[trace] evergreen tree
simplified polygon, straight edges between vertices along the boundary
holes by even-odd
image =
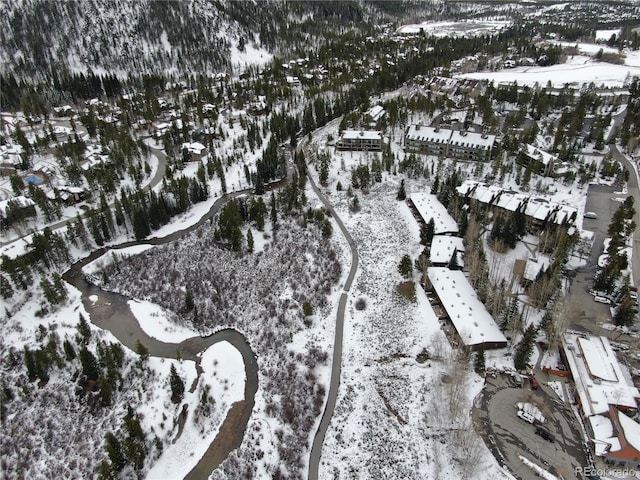
[[[479,372],[484,371],[486,366],[484,349],[480,349],[475,352],[474,367],[474,369]]]
[[[627,294],[623,299],[623,300],[615,312],[613,319],[614,324],[620,326],[629,326],[633,325],[635,315],[633,302],[630,296]]]
[[[25,344],[24,349],[24,363],[27,370],[27,375],[29,380],[34,381],[37,377],[37,373],[36,369],[35,358],[33,353]]]
[[[76,328],[79,334],[78,343],[86,345],[89,341],[91,337],[91,331],[90,327],[88,323],[81,313],[79,316],[79,322]]]
[[[90,380],[97,381],[100,375],[100,368],[97,360],[94,354],[85,347],[87,346],[83,346],[79,353],[79,358],[82,366],[83,374]]]
[[[516,348],[514,358],[514,365],[517,370],[524,370],[527,368],[529,360],[533,352],[535,339],[537,335],[537,329],[532,323],[525,331],[522,339]]]
[[[8,300],[13,296],[14,292],[13,288],[8,278],[4,274],[0,274],[0,297],[4,300]]]
[[[409,255],[405,254],[402,258],[398,267],[398,271],[403,277],[408,278],[410,277],[413,271],[413,267],[411,259]]]
[[[272,193],[271,197],[270,206],[270,216],[272,224],[272,227],[274,231],[277,229],[277,224],[278,220],[277,215],[277,208],[275,195]]]
[[[65,358],[69,361],[70,361],[76,358],[76,353],[72,343],[67,339],[63,342],[63,349],[65,354]]]
[[[111,383],[105,375],[100,375],[99,380],[98,378],[99,393],[101,401],[101,405],[105,407],[110,406],[112,402],[112,398],[113,388]]]
[[[320,169],[319,180],[322,186],[327,186],[329,172],[329,168],[328,155],[321,155],[320,162]]]
[[[195,306],[193,295],[190,289],[187,289],[185,297],[185,308],[186,312],[188,312],[192,311]]]
[[[169,381],[172,395],[171,398],[173,403],[178,403],[182,400],[184,393],[185,388],[184,383],[177,372],[175,367],[172,363],[170,373]]]
[[[138,355],[139,355],[140,359],[141,362],[145,362],[149,357],[149,351],[145,345],[139,340],[136,341],[136,346],[135,350]]]
[[[251,229],[248,229],[247,234],[247,249],[249,253],[252,253],[254,250],[254,241]]]
[[[460,267],[459,266],[457,258],[457,249],[454,248],[453,254],[452,255],[448,264],[448,268],[451,270],[456,270]]]
[[[122,471],[126,464],[126,459],[123,452],[122,446],[120,442],[116,436],[112,433],[108,432],[105,437],[105,449],[108,456],[111,461],[112,469],[116,472]]]
[[[430,246],[432,241],[435,234],[435,223],[432,217],[427,224],[421,227],[420,238],[422,244],[428,247]]]
[[[405,181],[406,180],[402,179],[401,182],[399,189],[397,193],[397,200],[402,201],[406,200]]]
[[[430,192],[432,194],[438,194],[439,190],[439,178],[440,177],[436,176],[432,185]]]

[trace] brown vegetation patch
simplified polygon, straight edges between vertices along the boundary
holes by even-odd
[[[388,399],[384,396],[382,392],[378,391],[378,393],[383,401],[384,404],[388,411],[393,415],[394,415],[399,422],[400,423],[404,425],[408,423],[407,422],[404,418],[403,419],[396,409],[392,407]]]
[[[397,293],[401,296],[412,302],[416,302],[416,294],[415,283],[412,281],[405,281],[398,284],[397,289]]]

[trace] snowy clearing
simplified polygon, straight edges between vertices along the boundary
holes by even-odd
[[[179,343],[184,340],[199,335],[196,330],[176,324],[176,314],[167,310],[157,305],[147,301],[137,300],[130,300],[128,304],[132,312],[138,321],[142,329],[150,336],[163,342],[172,343]]]
[[[164,451],[147,475],[148,480],[163,478],[182,478],[195,466],[217,434],[220,425],[226,416],[229,409],[233,403],[244,399],[245,370],[242,356],[234,346],[227,342],[220,342],[208,348],[202,355],[201,365],[206,373],[199,383],[211,386],[211,392],[215,399],[215,412],[212,418],[207,421],[206,427],[200,425],[191,414],[179,438]],[[189,405],[191,413],[198,407],[200,387],[195,394],[187,394],[185,400]],[[203,435],[204,427],[208,431]]]

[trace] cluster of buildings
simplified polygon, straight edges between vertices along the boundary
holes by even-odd
[[[561,356],[572,376],[574,388],[574,399],[578,407],[595,455],[601,457],[606,463],[621,467],[640,468],[640,424],[632,419],[637,412],[640,393],[622,368],[610,343],[606,337],[588,336],[581,333],[566,333],[562,340]]]
[[[441,320],[450,322],[458,338],[463,345],[473,349],[484,349],[503,348],[507,346],[507,340],[497,324],[478,297],[462,269],[464,248],[462,238],[458,237],[458,225],[434,194],[420,193],[413,193],[406,201],[419,224],[426,225],[433,219],[434,233],[429,249],[430,265],[427,272],[429,282],[425,286],[429,298],[442,309],[444,315]]]
[[[576,208],[567,205],[559,204],[521,193],[510,191],[494,185],[488,185],[474,180],[465,180],[457,189],[458,194],[464,198],[467,203],[477,202],[481,204],[488,205],[495,209],[511,212],[521,211],[526,215],[528,224],[532,230],[542,229],[548,223],[572,225],[576,220],[578,212]]]
[[[464,161],[489,161],[496,139],[495,135],[485,134],[419,125],[412,125],[407,128],[404,138],[404,145],[405,151],[423,153],[431,155],[442,156]],[[383,137],[381,132],[376,130],[359,130],[350,129],[343,131],[336,145],[337,150],[350,151],[381,151],[383,146]],[[384,110],[378,109],[367,113],[366,117],[371,125],[375,125],[384,114]]]

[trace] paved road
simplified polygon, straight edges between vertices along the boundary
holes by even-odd
[[[319,466],[324,439],[334,411],[340,382],[344,315],[349,292],[358,267],[358,254],[356,244],[335,211],[333,207],[314,182],[310,170],[307,168],[307,177],[314,191],[336,222],[350,247],[352,259],[350,271],[344,285],[343,292],[340,298],[337,314],[330,383],[327,400],[322,417],[314,438],[310,454],[308,480],[318,480]],[[310,160],[313,156],[307,149],[306,139],[301,146],[305,151],[305,157]]]
[[[519,456],[523,456],[557,476],[567,479],[576,479],[575,467],[587,465],[582,435],[570,407],[562,402],[552,390],[544,384],[548,379],[546,373],[536,372],[541,387],[535,391],[530,389],[528,380],[523,388],[515,388],[515,384],[509,375],[503,374],[495,378],[487,377],[485,388],[476,400],[473,415],[476,430],[481,432],[487,445],[501,465],[508,466],[512,473],[522,480],[534,480],[539,477],[528,467],[524,465]],[[536,435],[534,426],[517,417],[515,405],[518,402],[532,403],[537,406],[547,421],[543,426],[555,436],[556,441],[551,443]]]
[[[610,152],[615,160],[619,161],[630,173],[628,184],[628,194],[634,196],[634,205],[636,210],[635,221],[637,226],[640,227],[640,195],[638,174],[637,171],[625,155],[622,154],[617,146],[612,144],[610,147]],[[632,268],[634,283],[637,285],[640,281],[640,228],[636,228],[633,237],[633,251]]]

